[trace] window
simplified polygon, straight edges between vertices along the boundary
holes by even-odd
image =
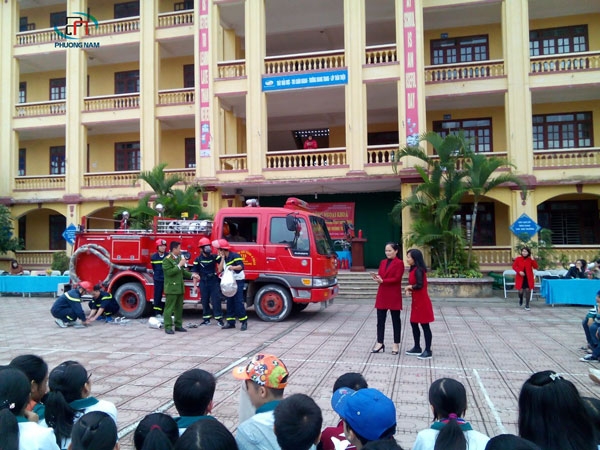
[[[62,235],[66,227],[66,218],[61,215],[49,215],[49,250],[66,250],[66,242]]]
[[[538,206],[537,210],[538,214],[538,222],[541,227],[549,229],[552,233],[551,238],[553,245],[595,245],[600,243],[600,225],[598,204],[596,200],[582,200],[578,201],[548,201]]]
[[[492,134],[492,122],[491,118],[480,118],[476,119],[463,119],[459,120],[433,121],[433,129],[443,137],[449,134],[458,134],[459,130],[463,131],[466,139],[471,143],[471,150],[477,153],[485,153],[493,151]]]
[[[297,238],[294,247],[295,233],[296,232],[288,230],[286,217],[272,217],[271,222],[269,241],[272,244],[280,244],[291,245],[295,255],[299,252],[309,252],[310,248],[310,244],[307,225],[305,219],[297,219],[300,226],[300,233]]]
[[[19,85],[19,103],[26,103],[27,99],[27,83],[25,82],[20,82]]]
[[[50,148],[50,175],[56,175],[65,174],[65,146],[54,146]]]
[[[573,26],[535,30],[531,30],[529,38],[530,52],[530,56],[548,55],[588,51],[588,29],[587,25],[579,25]]]
[[[54,100],[62,100],[66,98],[66,78],[58,78],[56,79],[50,79],[49,84],[50,91],[49,92],[49,100],[53,101]]]
[[[185,168],[195,168],[196,166],[195,140],[195,138],[185,138]]]
[[[122,18],[139,16],[139,1],[129,1],[131,2],[118,3],[114,5],[114,18],[117,19]]]
[[[135,93],[139,92],[140,85],[139,82],[139,70],[131,70],[133,71],[115,72],[115,94]]]
[[[491,246],[496,245],[495,234],[495,211],[493,203],[487,203],[483,202],[478,204],[478,208],[476,222],[473,244],[477,246]],[[473,214],[473,204],[461,204],[460,209],[454,214],[454,220],[460,225],[464,232],[467,243],[470,238]]]
[[[367,138],[368,136],[368,146],[375,145],[380,145],[399,144],[399,138],[398,131],[385,131],[383,132],[369,132]]]
[[[18,232],[19,240],[24,244],[26,249],[26,239],[27,221],[27,217],[28,216],[24,215],[18,218]]]
[[[67,22],[67,15],[66,11],[62,11],[58,12],[50,13],[50,28],[58,27],[62,27],[66,26]]]
[[[225,217],[223,220],[223,237],[230,242],[249,242],[254,243],[256,242],[258,226],[258,217]]]
[[[140,143],[139,142],[127,142],[115,143],[115,171],[135,171],[140,170]]]
[[[178,11],[194,9],[194,1],[192,0],[185,0],[187,1],[178,2],[174,3],[174,11]]]
[[[194,64],[188,64],[183,66],[183,83],[184,88],[192,88],[195,86],[194,71]]]
[[[323,129],[315,129],[297,130],[293,131],[293,137],[298,149],[302,149],[305,141],[310,134],[317,142],[319,148],[325,148],[329,147],[329,141],[330,131],[328,127]]]
[[[489,47],[487,34],[480,36],[475,36],[455,38],[449,39],[450,38],[435,40],[431,40],[431,64],[435,65],[444,64],[451,64],[478,61],[484,61],[489,59]]]
[[[25,148],[21,148],[19,149],[18,158],[18,176],[25,176],[26,174],[26,150]]]
[[[547,150],[577,148],[594,147],[593,132],[593,120],[591,112],[579,112],[575,113],[563,113],[544,115],[533,115],[533,150]]]

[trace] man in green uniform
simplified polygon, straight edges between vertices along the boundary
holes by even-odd
[[[191,279],[199,276],[184,269],[187,260],[181,254],[181,243],[173,240],[170,244],[170,253],[163,261],[164,283],[164,290],[166,298],[166,303],[164,313],[164,325],[166,334],[174,334],[172,315],[174,315],[174,330],[181,332],[187,331],[182,325],[183,300],[184,288],[184,279]]]

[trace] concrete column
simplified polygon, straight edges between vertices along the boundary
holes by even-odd
[[[83,49],[69,48],[66,51],[66,74],[65,72],[67,90],[66,95],[65,157],[65,198],[68,203],[77,202],[83,182],[83,175],[86,171],[87,165],[87,128],[81,124],[81,112],[83,108],[84,98],[87,93],[87,54]],[[75,15],[74,12],[86,11],[86,5],[84,0],[70,0],[68,4],[67,15]]]
[[[362,68],[364,61],[366,36],[365,17],[365,5],[363,1],[349,0],[344,0],[344,36],[346,65],[348,69],[348,82],[345,95],[346,144],[346,154],[350,169],[348,174],[365,174],[364,165],[366,160],[367,138],[367,112],[366,87],[363,82],[362,75]]]
[[[264,0],[246,0],[245,7],[245,37],[247,86],[246,107],[247,164],[249,178],[256,179],[261,179],[267,151],[267,109],[266,94],[262,92],[262,75],[264,71],[264,61],[266,54],[266,32],[265,5]]]
[[[18,153],[16,134],[13,130],[12,121],[14,106],[17,102],[19,75],[18,62],[12,58],[14,38],[0,40],[0,72],[2,76],[2,83],[0,83],[0,96],[3,100],[0,104],[0,121],[3,125],[0,129],[0,161],[3,161],[3,172],[0,178],[0,204],[4,199],[8,200],[12,192],[13,180],[17,173]],[[14,37],[16,31],[15,26],[18,22],[18,2],[0,2],[0,28],[4,35]]]
[[[157,0],[145,0],[139,3],[140,11],[140,61],[139,65],[140,75],[140,139],[141,155],[140,170],[145,171],[151,170],[160,162],[160,122],[155,119],[155,112],[158,101],[158,80],[160,69],[159,46],[155,39],[158,10]]]

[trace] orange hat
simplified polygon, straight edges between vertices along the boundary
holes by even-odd
[[[232,373],[235,378],[241,380],[250,380],[261,386],[276,389],[283,389],[286,387],[289,373],[283,362],[278,358],[272,355],[266,354],[256,354],[247,366],[240,366],[233,369]]]

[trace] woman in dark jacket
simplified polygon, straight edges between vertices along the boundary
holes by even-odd
[[[587,262],[582,259],[577,259],[574,266],[570,267],[566,275],[565,274],[565,278],[571,278],[580,279],[587,278],[585,274],[587,267]]]
[[[400,315],[402,308],[402,293],[401,282],[404,271],[404,264],[402,260],[398,258],[399,245],[395,243],[388,242],[385,247],[385,252],[386,258],[381,261],[377,274],[371,273],[372,279],[379,284],[375,305],[377,312],[377,343],[371,352],[376,353],[385,351],[384,339],[387,311],[390,310],[393,326],[394,342],[392,350],[393,355],[398,354],[399,350],[401,328]]]

